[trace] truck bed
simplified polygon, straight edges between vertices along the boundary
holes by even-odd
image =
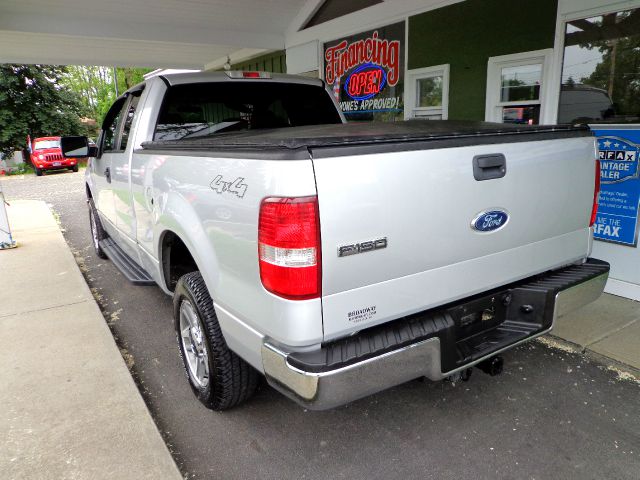
[[[467,121],[438,121],[416,120],[404,122],[385,123],[381,122],[339,124],[258,130],[213,135],[189,139],[147,142],[142,145],[145,150],[217,151],[221,153],[225,151],[256,152],[271,156],[298,158],[309,149],[317,151],[339,147],[356,147],[360,150],[342,149],[341,156],[372,152],[366,147],[374,147],[376,152],[440,148],[558,139],[592,135],[587,126],[571,126],[567,125],[537,126]],[[331,151],[328,155],[334,156],[337,152]]]

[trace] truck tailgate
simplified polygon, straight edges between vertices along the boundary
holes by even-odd
[[[582,136],[547,139],[530,135],[524,140],[502,139],[510,143],[483,142],[484,144],[444,148],[386,145],[380,150],[353,147],[311,148],[319,202],[322,244],[324,336],[326,340],[465,297],[582,259],[590,251],[589,223],[594,193],[595,155],[593,138]],[[501,178],[478,180],[474,177],[473,160],[477,155],[503,154],[506,161],[506,174]],[[472,229],[472,223],[480,214],[494,210],[506,211],[508,219],[502,228],[487,233]],[[339,256],[339,247],[354,251],[352,246],[385,238],[375,248],[365,243],[361,253]]]

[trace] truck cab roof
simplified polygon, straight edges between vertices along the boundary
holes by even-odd
[[[282,74],[262,72],[255,72],[266,75],[261,77],[256,77],[246,78],[241,75],[249,72],[235,71],[219,71],[209,72],[205,71],[203,72],[173,73],[173,74],[160,75],[170,86],[197,83],[237,81],[243,81],[252,82],[259,81],[282,82],[313,85],[321,86],[325,83],[319,79],[296,75]]]

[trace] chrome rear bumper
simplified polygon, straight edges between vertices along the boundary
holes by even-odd
[[[426,377],[435,381],[440,380],[489,358],[548,332],[553,328],[556,318],[595,300],[601,295],[608,277],[608,264],[606,271],[583,281],[574,284],[555,293],[550,326],[529,336],[451,370],[443,372],[441,344],[440,338],[436,337],[425,339],[359,362],[335,369],[320,372],[306,371],[291,365],[288,359],[290,354],[267,342],[263,343],[262,354],[264,371],[269,384],[308,409],[319,410],[333,408],[420,377]]]

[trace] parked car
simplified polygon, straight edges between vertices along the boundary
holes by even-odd
[[[99,257],[108,257],[132,283],[157,285],[173,298],[174,325],[187,378],[197,397],[211,409],[225,410],[251,397],[262,374],[274,388],[308,408],[325,410],[422,376],[434,380],[467,375],[474,364],[494,375],[502,370],[501,352],[550,331],[557,316],[595,300],[602,292],[610,269],[608,263],[590,258],[599,184],[594,138],[588,128],[568,126],[535,126],[446,121],[344,124],[334,99],[321,80],[259,72],[224,72],[157,76],[123,94],[108,111],[96,149],[83,137],[62,138],[64,155],[92,157],[86,172],[86,188],[93,245]]]
[[[36,138],[32,141],[30,157],[31,162],[34,167],[37,176],[41,176],[44,171],[53,170],[68,169],[78,173],[78,163],[79,159],[74,157],[68,158],[64,157],[60,149],[60,137],[51,136],[53,137],[42,137]]]
[[[576,84],[572,85],[562,85],[559,106],[558,123],[563,124],[570,123],[575,124],[579,123],[586,124],[605,120],[610,122],[614,119],[615,113],[614,106],[606,90],[582,84]]]

